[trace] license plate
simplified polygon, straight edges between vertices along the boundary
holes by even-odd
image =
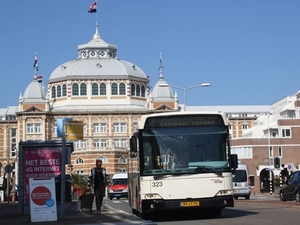
[[[121,196],[121,194],[115,194],[116,198],[117,197]]]
[[[192,201],[188,202],[181,202],[181,206],[183,207],[187,207],[200,206],[200,202],[198,201]]]

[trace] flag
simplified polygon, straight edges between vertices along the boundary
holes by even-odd
[[[37,81],[40,83],[42,83],[43,75],[39,76],[37,76]]]
[[[150,79],[150,75],[148,75],[147,77],[148,81]]]
[[[90,7],[88,11],[88,13],[93,13],[97,12],[96,4],[98,3],[94,2]]]
[[[37,53],[36,53],[34,61],[34,66],[33,64],[34,69],[37,69],[38,71],[38,57]]]

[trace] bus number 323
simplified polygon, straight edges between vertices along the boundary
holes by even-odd
[[[162,181],[158,181],[156,182],[152,182],[152,187],[162,187],[163,186],[163,182]]]

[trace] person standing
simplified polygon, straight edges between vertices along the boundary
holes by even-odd
[[[96,162],[96,167],[92,168],[89,175],[88,182],[88,187],[90,188],[92,187],[94,192],[96,203],[97,214],[101,214],[101,208],[103,200],[103,197],[105,197],[105,192],[106,186],[108,182],[108,176],[106,173],[106,169],[104,168],[102,168],[102,161],[101,159],[97,159]]]

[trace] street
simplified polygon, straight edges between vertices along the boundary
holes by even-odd
[[[300,204],[295,202],[280,202],[279,199],[268,200],[264,198],[259,198],[250,200],[246,200],[242,199],[235,200],[235,208],[227,208],[223,210],[220,218],[212,218],[208,215],[204,215],[195,213],[165,213],[155,218],[151,218],[156,224],[161,225],[183,224],[188,225],[204,224],[219,225],[239,225],[242,223],[243,225],[264,224],[280,225],[283,224],[297,224],[299,215]],[[126,199],[121,199],[119,200],[107,200],[107,204],[113,207],[126,212],[128,216],[131,215],[131,210]]]

